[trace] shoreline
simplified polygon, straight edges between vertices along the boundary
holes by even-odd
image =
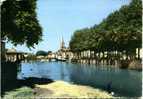
[[[121,69],[132,70],[138,71],[142,71],[142,65],[141,60],[133,60],[131,61],[127,60],[123,60],[119,62],[118,62],[115,64],[109,64],[105,63],[105,64],[101,62],[100,62],[97,64],[94,62],[95,60],[89,59],[87,59],[88,61],[81,59],[76,59],[72,61],[71,62],[71,63],[75,63],[82,64],[87,65],[85,64],[91,65],[99,65],[99,67],[102,66],[113,67]],[[93,60],[91,61],[93,62],[89,61],[91,60]]]
[[[34,88],[26,87],[24,86],[15,90],[7,92],[6,93],[4,96],[4,98],[12,97],[16,98],[21,97],[30,97],[28,98],[32,97],[39,98],[37,97],[53,98],[58,98],[56,97],[61,98],[92,98],[90,97],[95,98],[115,98],[112,95],[107,92],[97,88],[89,87],[91,86],[79,85],[73,84],[63,81],[54,81],[54,82],[42,84],[34,84],[35,86]]]

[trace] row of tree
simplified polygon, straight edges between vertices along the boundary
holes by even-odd
[[[86,28],[79,30],[75,31],[73,36],[72,37],[69,46],[70,44],[70,49],[74,52],[80,52],[88,50],[93,51],[95,52],[93,53],[98,53],[102,52],[104,55],[104,52],[111,52],[115,51],[118,53],[124,53],[129,56],[135,56],[137,47],[139,49],[141,48],[142,38],[142,1],[140,0],[132,0],[129,5],[125,5],[120,8],[119,10],[112,13],[105,19],[99,24],[94,26],[90,28]]]

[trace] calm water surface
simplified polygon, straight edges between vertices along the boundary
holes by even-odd
[[[54,80],[61,80],[71,82],[77,84],[79,84],[86,85],[105,90],[107,89],[107,84],[110,82],[112,82],[111,86],[113,93],[114,91],[116,95],[123,96],[141,96],[142,84],[142,72],[131,70],[124,70],[115,68],[111,68],[107,67],[91,65],[75,64],[63,62],[33,62],[31,63],[22,63],[20,72],[18,74],[18,78],[21,79],[24,77],[33,77],[46,78],[50,78]]]

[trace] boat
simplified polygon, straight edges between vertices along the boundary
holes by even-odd
[[[39,61],[43,62],[50,61],[47,59],[42,59]]]
[[[61,57],[62,56],[58,56],[57,59],[57,61],[66,61],[66,59]]]

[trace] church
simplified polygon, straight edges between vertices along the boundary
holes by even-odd
[[[65,41],[64,43],[63,37],[60,43],[60,49],[56,52],[57,58],[64,60],[71,60],[73,58],[73,54],[70,50],[70,48],[65,46]]]

